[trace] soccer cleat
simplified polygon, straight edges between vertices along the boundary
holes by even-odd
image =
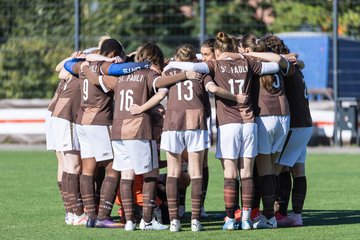
[[[241,229],[244,230],[251,230],[252,228],[250,220],[242,220],[241,223]]]
[[[168,229],[172,232],[177,232],[181,230],[181,225],[179,220],[175,219],[173,219],[170,223],[170,229]]]
[[[130,220],[126,222],[124,229],[126,231],[134,231],[136,227],[136,224],[134,223]]]
[[[73,225],[74,215],[75,214],[68,212],[70,213],[66,213],[65,218],[65,223],[68,225]]]
[[[84,212],[82,215],[78,216],[75,214],[74,213],[74,218],[73,225],[75,226],[86,225],[87,223],[88,217]]]
[[[114,222],[111,218],[107,218],[109,219],[103,220],[96,219],[94,226],[94,227],[99,228],[123,228],[124,226],[124,224],[120,222]]]
[[[185,216],[186,209],[184,205],[180,205],[179,207],[178,214],[180,218],[186,217]]]
[[[280,212],[276,212],[275,214],[276,222],[277,220],[277,225],[280,227],[286,227],[291,226],[291,221],[289,217],[287,216],[282,215]]]
[[[226,216],[225,218],[225,222],[222,228],[224,230],[236,230],[237,228],[235,219],[230,218]]]
[[[241,219],[242,213],[242,211],[240,208],[236,210],[235,213],[235,219],[238,223]]]
[[[155,218],[154,217],[150,223],[145,222],[144,219],[141,219],[141,221],[139,227],[142,230],[164,230],[168,229],[168,226],[166,226],[162,224],[155,220]]]
[[[200,222],[201,221],[196,220],[198,219],[195,219],[191,220],[191,230],[194,232],[203,231],[204,229]]]
[[[253,224],[253,228],[256,229],[270,229],[277,228],[277,224],[275,216],[271,217],[273,218],[268,219],[263,215],[261,215],[259,220]]]
[[[246,230],[251,230],[252,228],[250,218],[251,213],[251,209],[249,208],[243,208],[242,211],[241,225],[241,229]]]
[[[94,228],[95,224],[95,222],[96,220],[88,218],[86,225],[87,228]]]
[[[256,222],[259,221],[261,214],[260,215],[260,210],[259,208],[255,208],[251,210],[251,217],[250,217],[252,222]]]
[[[290,219],[292,224],[291,225],[291,226],[296,227],[303,226],[302,214],[301,213],[299,214],[292,213],[287,217]]]

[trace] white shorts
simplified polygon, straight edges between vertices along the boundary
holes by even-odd
[[[293,167],[297,163],[305,163],[307,143],[308,143],[312,135],[313,127],[306,127],[302,128],[291,128],[288,133],[283,149],[277,161],[278,164],[284,166]]]
[[[216,157],[222,159],[237,159],[241,157],[254,158],[257,154],[257,128],[256,123],[248,123],[242,124],[236,123],[232,123],[219,126],[217,133]]]
[[[53,120],[56,126],[56,133],[55,137],[56,145],[56,151],[64,152],[73,150],[80,151],[80,146],[77,134],[75,128],[75,124],[67,120],[60,118],[55,117],[54,120]]]
[[[97,162],[107,160],[113,159],[113,152],[111,144],[110,135],[110,126],[90,125],[82,125],[76,124],[76,131],[80,142],[81,158],[90,158],[95,157]]]
[[[56,135],[55,137],[56,131],[56,126],[54,122],[54,120],[55,118],[51,116],[53,112],[47,111],[45,118],[45,125],[46,143],[46,149],[49,150],[56,150]]]
[[[256,117],[256,120],[258,128],[258,153],[263,154],[269,154],[277,152],[281,152],[288,132],[290,123],[290,115],[284,116],[266,116]]]
[[[160,148],[166,151],[178,154],[181,154],[186,147],[188,152],[198,152],[210,147],[210,141],[209,137],[208,130],[185,130],[183,131],[165,131],[162,133],[161,140]]]
[[[152,140],[113,140],[112,144],[114,151],[115,159],[114,157],[113,168],[118,171],[133,170],[136,175],[147,173],[159,167],[156,141]]]

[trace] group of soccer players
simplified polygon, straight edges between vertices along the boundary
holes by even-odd
[[[208,149],[211,145],[211,110],[209,94],[214,96],[216,109],[216,158],[220,159],[224,174],[224,195],[225,215],[223,230],[271,228],[302,225],[302,210],[306,194],[306,182],[305,169],[306,147],[312,132],[312,124],[308,103],[306,86],[301,70],[304,66],[279,38],[273,35],[260,39],[251,34],[236,38],[219,31],[216,37],[206,40],[201,47],[202,60],[198,58],[196,49],[188,44],[178,46],[171,61],[166,61],[161,50],[156,44],[146,43],[140,46],[132,56],[127,56],[121,43],[113,38],[101,38],[98,47],[76,53],[59,63],[56,69],[59,73],[60,82],[50,105],[46,120],[47,134],[47,149],[55,150],[58,161],[58,181],[66,212],[65,223],[75,225],[85,225],[89,227],[112,228],[123,227],[127,231],[135,230],[137,222],[141,230],[169,230],[174,233],[181,230],[180,218],[184,212],[183,202],[178,203],[184,188],[180,186],[186,156],[186,171],[191,183],[191,231],[202,231],[201,217],[205,217],[204,204],[209,175],[207,160]],[[165,150],[167,159],[166,198],[163,202],[167,205],[170,226],[163,224],[162,219],[154,215],[159,177],[159,149]],[[134,179],[142,175],[142,214],[140,222],[136,220],[134,214]],[[124,212],[125,224],[113,220],[110,216],[117,194],[121,199],[121,206]],[[291,194],[293,212],[288,215],[287,210]],[[264,204],[260,213],[260,198]],[[160,104],[167,97],[165,106]]]

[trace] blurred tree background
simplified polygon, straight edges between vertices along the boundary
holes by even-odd
[[[54,71],[56,64],[64,58],[68,57],[74,49],[74,0],[57,1],[53,0],[1,0],[0,5],[0,99],[9,98],[50,98],[57,84],[57,75]],[[134,51],[142,42],[149,41],[157,43],[163,50],[167,57],[171,56],[176,46],[183,43],[190,43],[197,47],[199,46],[200,18],[199,1],[187,0],[150,0],[146,1],[136,0],[129,1],[119,0],[82,0],[80,4],[80,45],[81,49],[96,46],[100,36],[107,34],[122,41],[128,53]],[[206,31],[208,37],[212,37],[219,31],[224,31],[231,34],[240,35],[247,33],[254,33],[260,37],[267,32],[303,31],[332,32],[332,1],[327,0],[209,0],[206,3]],[[360,39],[360,0],[344,0],[339,2],[339,35]]]

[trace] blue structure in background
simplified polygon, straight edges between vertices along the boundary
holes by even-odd
[[[332,61],[332,39],[328,34],[324,33],[302,32],[296,32],[292,33],[276,34],[282,39],[292,52],[298,53],[300,58],[305,62],[306,66],[303,72],[307,85],[309,89],[317,89],[332,88],[333,84]],[[346,38],[339,38],[339,89],[338,98],[355,98],[360,101],[360,41],[358,41]]]

